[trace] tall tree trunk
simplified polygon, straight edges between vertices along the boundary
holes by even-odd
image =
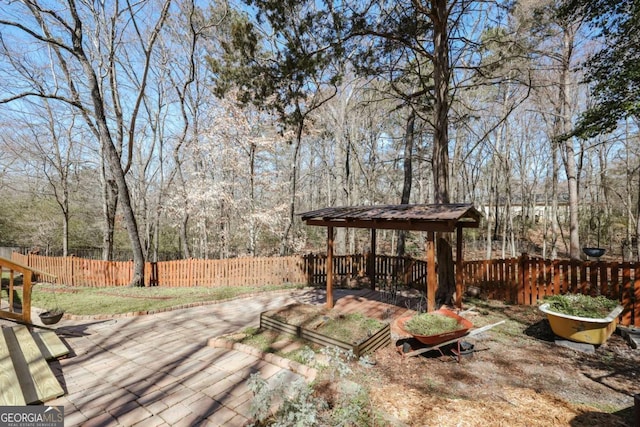
[[[414,109],[411,109],[407,121],[405,131],[405,143],[403,159],[403,166],[404,174],[403,187],[401,199],[401,204],[408,204],[410,200],[411,190],[413,177],[412,168],[413,149],[415,140],[415,122],[416,114]],[[405,256],[405,245],[406,233],[403,229],[399,231],[398,239],[397,256]]]
[[[434,115],[434,126],[432,163],[434,179],[434,193],[435,203],[449,203],[449,188],[448,165],[449,161],[448,148],[449,144],[448,129],[449,95],[450,73],[448,35],[448,9],[446,0],[432,0],[433,42],[434,47],[433,68],[433,73],[435,96],[433,109]]]
[[[577,260],[581,259],[581,255],[579,233],[579,196],[577,178],[577,170],[575,162],[574,154],[573,142],[569,140],[566,143],[566,167],[568,183],[569,197],[570,232],[570,258]]]
[[[180,223],[180,227],[179,232],[181,244],[181,250],[183,258],[186,259],[191,258],[191,251],[188,238],[188,226],[190,217],[188,212],[184,212]]]
[[[433,59],[434,101],[433,109],[434,115],[433,155],[432,160],[435,203],[449,204],[449,157],[448,150],[449,146],[448,129],[449,97],[449,90],[451,71],[449,56],[448,24],[449,12],[447,0],[431,0],[432,9],[431,16],[433,27],[433,44],[434,48]],[[436,294],[436,300],[442,304],[452,304],[455,300],[454,296],[456,287],[451,244],[443,239],[438,239],[437,259],[438,263],[438,288]]]
[[[485,259],[491,259],[493,249],[492,244],[495,233],[495,229],[498,215],[497,208],[498,199],[497,195],[496,172],[497,166],[495,157],[494,155],[490,161],[490,170],[488,188],[488,196],[486,226],[486,238]],[[493,216],[492,214],[492,210],[494,210]],[[495,201],[495,208],[493,204]]]
[[[111,174],[107,169],[106,157],[103,153],[103,164],[101,170],[102,178],[103,228],[102,259],[106,261],[113,259],[114,253],[114,243],[115,223],[118,198],[118,190],[117,185]]]
[[[122,206],[122,213],[132,249],[134,262],[131,286],[144,286],[144,267],[145,261],[136,220],[131,201],[129,189],[118,151],[113,143],[107,122],[104,105],[97,77],[90,63],[83,50],[80,26],[80,21],[73,10],[78,30],[74,32],[73,44],[77,57],[82,64],[90,91],[96,122],[99,132],[101,148],[109,169],[109,173],[113,175],[118,191],[118,200]]]
[[[290,239],[292,232],[294,222],[297,190],[297,165],[302,136],[304,120],[302,118],[296,128],[296,137],[292,162],[292,168],[290,178],[290,206],[288,223],[282,238],[280,250],[280,255],[282,256],[287,255],[291,247],[290,243]]]
[[[639,185],[636,186],[638,192],[637,197],[636,223],[635,238],[636,236],[636,251],[637,261],[640,262],[640,168],[638,168],[639,181]]]
[[[255,215],[256,206],[255,193],[255,166],[256,148],[256,144],[252,142],[250,145],[249,157],[250,167],[250,208],[249,231],[249,252],[251,256],[256,256],[257,239],[257,235]]]
[[[552,180],[551,199],[552,203],[551,210],[551,259],[557,259],[558,255],[557,248],[558,250],[557,244],[560,233],[558,203],[558,182],[559,172],[558,155],[559,147],[557,141],[552,141]]]
[[[69,246],[69,228],[70,214],[68,209],[64,209],[62,213],[63,213],[63,233],[62,238],[63,238],[62,242],[63,250],[62,256],[64,257],[68,256]]]
[[[136,219],[134,214],[129,191],[124,172],[121,166],[120,157],[115,147],[111,141],[108,128],[105,121],[104,114],[97,116],[103,120],[98,120],[99,129],[110,170],[114,172],[115,180],[118,190],[118,200],[121,201],[123,217],[132,248],[134,265],[130,286],[144,286],[144,254],[141,243]],[[101,102],[94,100],[96,106],[96,110],[102,113],[104,112],[100,107],[102,106]],[[92,92],[95,97],[97,90],[97,84]]]
[[[575,152],[572,138],[568,138],[564,143],[565,153],[564,158],[568,184],[569,200],[570,228],[570,258],[577,260],[581,259],[581,254],[579,234],[579,211],[578,174],[575,156]],[[569,80],[570,66],[573,48],[575,30],[571,25],[567,25],[563,33],[563,48],[561,77],[559,97],[561,109],[562,134],[567,134],[570,129],[571,124],[569,90]]]
[[[345,201],[345,206],[350,206],[352,202],[351,187],[350,183],[351,179],[351,170],[350,166],[351,158],[351,146],[347,134],[344,142],[345,147],[344,172],[343,190]],[[343,250],[353,253],[353,252],[348,250],[352,247],[353,237],[353,229],[343,228],[344,231]]]

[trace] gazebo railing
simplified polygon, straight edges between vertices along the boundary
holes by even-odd
[[[393,283],[424,290],[427,280],[427,265],[426,261],[408,257],[380,255],[375,255],[375,264],[371,262],[372,254],[353,254],[351,255],[333,255],[333,274],[337,284],[346,287],[363,287],[370,286],[371,268],[375,270],[375,282],[381,284]],[[305,269],[309,285],[317,286],[326,284],[327,277],[326,266],[327,255],[323,254],[308,254],[303,256]]]

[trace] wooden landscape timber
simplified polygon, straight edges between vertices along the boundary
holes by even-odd
[[[362,341],[356,344],[348,343],[342,341],[303,327],[286,323],[267,315],[264,312],[260,314],[260,328],[268,329],[292,335],[324,347],[337,347],[347,351],[352,350],[356,357],[375,352],[377,349],[391,344],[390,325],[387,323],[380,329]]]

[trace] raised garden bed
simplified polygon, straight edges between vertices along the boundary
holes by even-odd
[[[357,357],[373,352],[382,347],[389,345],[391,341],[390,332],[390,325],[358,314],[343,314],[335,311],[304,304],[295,304],[279,309],[260,313],[260,327],[292,335],[321,346],[334,346],[347,351],[351,350]]]

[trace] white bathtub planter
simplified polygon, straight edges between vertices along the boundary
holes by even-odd
[[[583,295],[564,295],[549,298],[550,302],[543,303],[539,308],[546,315],[552,330],[559,337],[578,342],[596,345],[603,344],[615,330],[618,322],[618,316],[623,312],[623,307],[614,301],[601,297],[591,297]],[[579,309],[573,310],[571,306],[572,302],[579,303],[585,303],[589,306],[599,306],[600,312],[605,307],[611,310],[606,315],[600,314],[588,309]],[[577,314],[566,314],[566,311]]]

